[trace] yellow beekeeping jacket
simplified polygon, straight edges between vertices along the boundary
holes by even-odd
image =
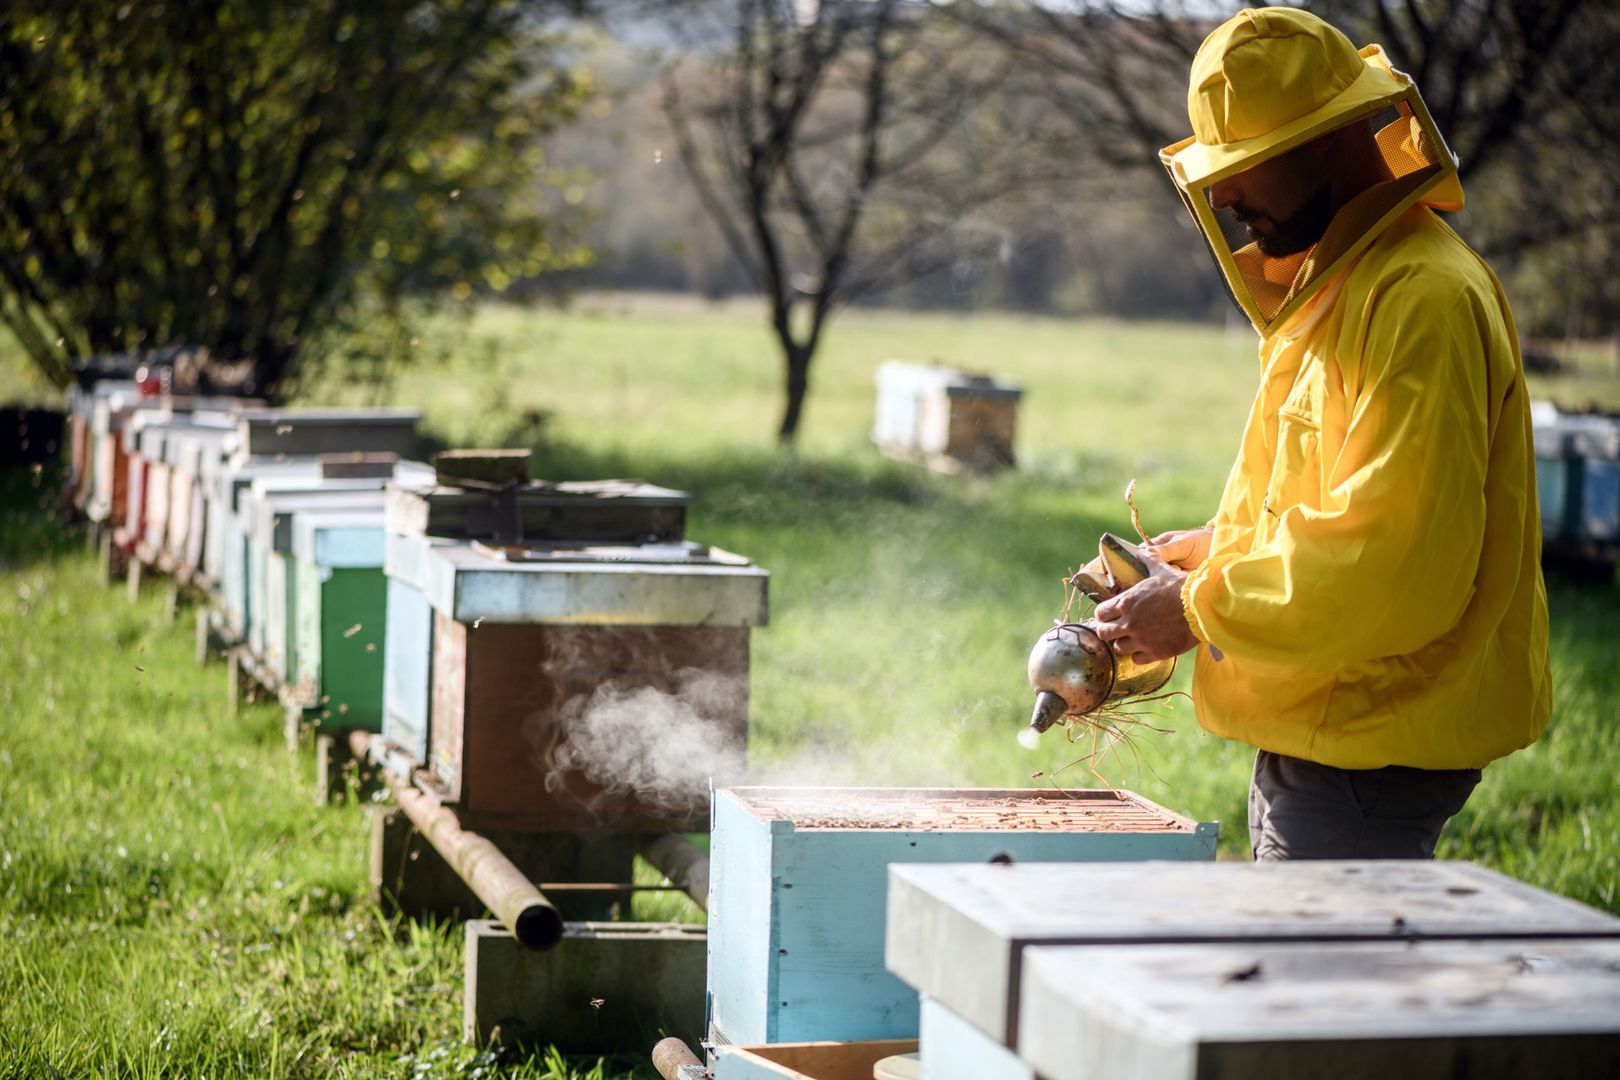
[[[1540,538],[1528,402],[1514,324],[1500,285],[1486,265],[1428,207],[1411,207],[1289,323],[1262,343],[1263,376],[1220,504],[1209,559],[1187,577],[1182,594],[1188,622],[1203,645],[1197,651],[1193,691],[1199,721],[1209,731],[1279,753],[1353,770],[1395,765],[1429,768],[1477,768],[1536,739],[1549,717],[1548,615],[1539,565]]]

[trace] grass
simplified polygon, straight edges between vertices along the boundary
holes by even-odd
[[[1212,512],[1257,373],[1250,334],[1203,327],[852,312],[836,323],[817,365],[802,446],[791,456],[774,448],[778,372],[765,327],[752,306],[597,305],[573,314],[491,307],[426,325],[415,364],[388,396],[426,409],[430,428],[451,443],[537,440],[541,474],[554,477],[636,476],[693,490],[692,537],[744,553],[772,571],[772,626],[754,634],[751,757],[760,777],[785,782],[1024,786],[1037,770],[1074,786],[1094,784],[1078,749],[1051,735],[1032,753],[1014,741],[1029,712],[1023,665],[1030,643],[1061,609],[1060,577],[1093,550],[1100,530],[1130,533],[1121,490],[1131,476],[1150,532],[1200,522]],[[8,474],[0,551],[0,1000],[0,1075],[101,1075],[586,1076],[594,1063],[498,1057],[459,1044],[460,938],[453,930],[392,925],[366,895],[364,824],[353,808],[315,808],[308,799],[310,761],[285,754],[272,709],[226,715],[222,674],[192,665],[187,631],[164,623],[154,597],[132,605],[97,581],[93,559],[38,510],[50,475]],[[1620,784],[1612,770],[1620,696],[1620,590],[1613,581],[1552,577],[1555,721],[1538,744],[1496,765],[1441,842],[1445,857],[1474,859],[1587,902],[1620,912]],[[867,446],[874,366],[889,356],[941,360],[1012,377],[1024,385],[1017,473],[945,478],[883,459]],[[1223,854],[1245,855],[1243,811],[1250,751],[1201,733],[1184,703],[1169,702],[1164,734],[1102,764],[1106,780],[1223,827]],[[332,384],[315,391],[327,400],[371,395]],[[18,381],[0,362],[0,387]]]

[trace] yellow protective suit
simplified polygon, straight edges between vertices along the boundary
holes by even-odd
[[[1479,767],[1536,739],[1550,713],[1546,599],[1539,569],[1540,537],[1527,395],[1512,316],[1495,275],[1428,206],[1461,204],[1453,166],[1412,87],[1372,49],[1359,52],[1372,74],[1357,77],[1343,51],[1354,48],[1326,24],[1288,8],[1241,14],[1205,44],[1242,56],[1248,82],[1241,93],[1219,88],[1220,56],[1195,63],[1190,103],[1201,142],[1166,149],[1166,160],[1201,224],[1209,207],[1204,183],[1345,121],[1333,110],[1376,77],[1397,79],[1404,127],[1385,129],[1426,141],[1446,174],[1364,216],[1367,232],[1322,258],[1297,258],[1284,268],[1295,287],[1287,308],[1264,307],[1257,251],[1226,252],[1212,235],[1218,259],[1263,336],[1261,383],[1216,517],[1210,555],[1184,582],[1186,620],[1200,641],[1192,690],[1199,720],[1208,730],[1275,752],[1352,770],[1397,765],[1436,769]],[[1288,93],[1309,112],[1298,116],[1264,93],[1265,47],[1278,40],[1306,61],[1282,66]],[[1222,102],[1220,125],[1241,130],[1243,154],[1210,133],[1209,100]],[[1313,95],[1297,85],[1313,71],[1334,82]],[[1267,145],[1266,123],[1292,134]],[[1245,108],[1271,100],[1256,123]],[[1365,99],[1351,109],[1358,123],[1368,112]]]

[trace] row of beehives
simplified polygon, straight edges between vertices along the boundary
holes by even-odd
[[[739,742],[746,724],[748,632],[766,619],[766,573],[742,558],[684,540],[686,494],[630,482],[544,484],[527,480],[527,454],[446,455],[437,468],[409,460],[420,448],[416,412],[401,410],[268,410],[232,400],[142,398],[132,383],[103,381],[71,401],[72,494],[115,555],[199,589],[232,661],[279,697],[303,728],[380,732],[377,756],[407,775],[424,766],[439,798],[471,814],[502,815],[506,825],[643,832],[703,823],[703,796],[645,802],[633,791],[609,791],[588,768],[558,771],[555,750],[566,737],[567,707],[607,685],[674,693],[694,669],[716,674],[708,718]]]
[[[1535,402],[1532,407],[1537,485],[1543,538],[1556,543],[1590,544],[1611,548],[1620,544],[1620,417],[1561,412],[1549,402]]]

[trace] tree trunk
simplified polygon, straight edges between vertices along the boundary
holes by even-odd
[[[782,341],[786,362],[786,406],[778,433],[778,442],[785,447],[790,447],[794,444],[808,387],[808,370],[812,354],[811,348],[788,341]]]

